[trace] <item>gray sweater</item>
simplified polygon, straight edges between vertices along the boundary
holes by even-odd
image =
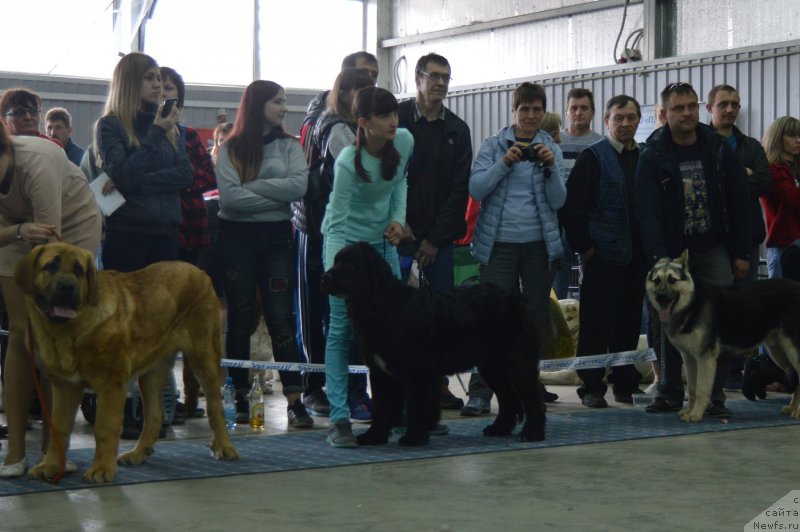
[[[226,144],[221,147],[215,168],[220,198],[219,218],[230,221],[241,222],[269,222],[290,220],[291,215],[290,203],[303,197],[307,189],[308,170],[303,150],[299,143],[293,138],[279,138],[263,146],[263,159],[257,178],[247,184],[242,184],[240,175],[232,164]]]

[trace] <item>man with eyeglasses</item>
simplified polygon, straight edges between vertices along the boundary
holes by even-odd
[[[46,136],[39,132],[40,119],[42,103],[38,95],[25,88],[10,88],[5,91],[0,98],[0,115],[12,135],[23,136],[36,136],[50,140],[63,147],[61,141]]]
[[[414,149],[408,170],[408,186],[405,245],[399,248],[399,253],[417,260],[423,283],[431,290],[440,291],[452,289],[454,285],[453,242],[466,234],[465,214],[468,197],[467,187],[472,161],[472,148],[470,130],[466,123],[447,108],[443,102],[447,95],[451,78],[451,69],[448,60],[441,55],[430,53],[419,58],[415,69],[416,97],[401,103],[398,110],[399,126],[409,129],[414,138]],[[441,407],[447,409],[461,409],[464,401],[450,393],[446,377],[442,382]],[[407,258],[401,261],[404,278],[408,277],[412,262]]]
[[[638,163],[635,195],[637,221],[649,267],[663,257],[675,258],[688,249],[690,273],[694,276],[714,285],[727,285],[748,275],[752,246],[750,198],[745,170],[729,143],[710,127],[699,122],[699,106],[697,93],[689,83],[680,82],[669,85],[660,93],[668,124],[651,133]],[[661,375],[656,398],[647,408],[647,412],[675,412],[683,407],[682,359],[677,350],[667,341],[665,353],[660,350],[662,329],[653,334],[657,354],[663,359],[665,371]],[[712,417],[727,418],[732,415],[725,405],[724,382],[728,372],[727,356],[719,356],[711,396],[711,402],[705,412]],[[658,315],[651,313],[653,326],[659,327]]]
[[[635,222],[634,183],[640,148],[635,137],[641,118],[641,107],[635,99],[626,95],[616,95],[606,103],[604,119],[608,134],[606,138],[591,145],[579,155],[567,181],[567,200],[558,214],[571,248],[581,253],[583,268],[579,320],[581,327],[577,350],[577,356],[588,356],[636,349],[640,333],[646,269],[642,245]],[[592,408],[604,408],[609,406],[604,396],[608,388],[603,381],[605,369],[577,370],[583,384],[577,391],[583,405]],[[608,380],[612,383],[614,400],[621,403],[633,404],[633,393],[639,393],[640,374],[632,364],[612,367]]]

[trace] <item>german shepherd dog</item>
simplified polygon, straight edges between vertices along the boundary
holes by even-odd
[[[403,446],[422,445],[428,442],[430,430],[438,424],[441,415],[439,397],[441,376],[477,367],[488,386],[496,393],[499,404],[498,417],[482,431],[488,436],[505,436],[511,433],[517,422],[524,414],[524,423],[518,437],[522,441],[542,441],[545,437],[545,419],[538,365],[540,342],[532,311],[523,296],[489,284],[455,289],[447,293],[431,293],[408,286],[393,276],[390,266],[370,244],[360,243],[345,247],[336,255],[334,265],[322,277],[322,292],[345,298],[349,315],[370,372],[373,396],[373,423],[369,430],[357,438],[359,445],[386,444],[392,427],[400,425],[404,402],[408,405],[408,432],[398,441]]]
[[[800,364],[800,283],[784,279],[774,279],[729,286],[714,286],[690,276],[688,265],[688,252],[676,259],[661,258],[646,276],[646,291],[649,301],[658,312],[659,318],[670,341],[681,354],[686,368],[689,398],[689,405],[677,414],[686,422],[696,422],[701,420],[709,402],[719,353],[739,353],[753,350],[760,345],[764,345],[775,362],[790,375],[790,381],[796,383]],[[791,403],[782,409],[782,413],[800,420],[800,395],[796,388]]]

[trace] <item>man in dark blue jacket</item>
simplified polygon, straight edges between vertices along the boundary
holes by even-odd
[[[746,276],[749,270],[752,247],[750,200],[745,169],[724,138],[699,121],[699,106],[697,94],[689,83],[680,82],[668,85],[660,94],[666,112],[667,126],[658,129],[650,137],[638,163],[635,192],[637,221],[649,266],[664,257],[676,258],[688,249],[690,274],[712,284],[725,285]],[[667,342],[665,353],[660,352],[660,341],[656,340],[656,352],[665,359],[657,396],[647,412],[670,412],[679,410],[683,407],[682,360],[676,349]],[[727,371],[726,356],[718,359],[717,371],[707,414],[716,417],[730,417],[730,411],[724,406],[725,396],[722,389]],[[656,317],[652,322],[657,326],[659,322]]]
[[[641,327],[642,303],[644,297],[645,261],[639,234],[635,224],[634,183],[640,149],[634,138],[641,119],[640,105],[633,97],[618,94],[607,101],[604,120],[609,136],[589,146],[579,154],[567,182],[567,200],[559,215],[571,248],[581,253],[583,268],[580,303],[580,332],[577,350],[578,357],[633,350],[637,347]],[[578,370],[583,385],[577,391],[584,405],[591,408],[603,408],[607,406],[605,395],[607,387],[603,382],[604,368]],[[612,367],[609,379],[612,383],[615,402],[633,403],[632,394],[638,392],[641,376],[632,364]]]

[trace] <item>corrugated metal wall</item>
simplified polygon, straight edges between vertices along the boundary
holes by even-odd
[[[54,107],[65,107],[73,117],[73,141],[79,145],[85,147],[92,143],[92,128],[97,119],[101,116],[105,102],[108,89],[108,81],[15,73],[0,73],[0,93],[9,88],[16,87],[25,87],[38,94],[43,100],[42,124],[39,129],[44,133],[44,115],[47,110]],[[205,128],[216,127],[218,110],[221,108],[227,110],[228,121],[234,121],[244,87],[230,86],[187,85],[183,121],[192,127]],[[298,134],[309,101],[317,93],[314,91],[288,90],[287,95],[289,110],[286,119],[287,132]]]
[[[661,90],[670,82],[679,81],[691,82],[703,102],[709,90],[717,84],[726,83],[737,87],[742,97],[742,109],[737,125],[747,134],[760,139],[763,132],[775,118],[786,115],[800,117],[800,40],[779,45],[755,47],[707,54],[700,54],[673,60],[646,62],[546,76],[519,79],[495,84],[484,84],[452,91],[446,104],[470,126],[476,151],[483,139],[511,122],[510,95],[521,81],[533,81],[544,85],[548,96],[547,109],[563,115],[568,91],[575,87],[584,87],[593,91],[597,110],[592,129],[603,134],[602,111],[605,101],[617,94],[624,93],[634,97],[643,105],[655,105]]]

